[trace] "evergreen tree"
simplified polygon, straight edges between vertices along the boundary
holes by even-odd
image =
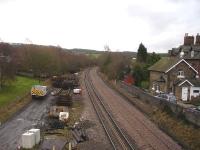
[[[159,60],[161,59],[160,55],[159,55],[154,52],[152,54],[148,55],[147,62],[149,66],[153,65],[155,63]]]
[[[137,54],[137,62],[145,63],[147,60],[147,50],[145,46],[141,43],[139,46]]]

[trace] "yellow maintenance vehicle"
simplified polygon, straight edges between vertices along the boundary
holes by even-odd
[[[33,85],[35,86],[32,86],[31,90],[31,94],[32,98],[41,98],[45,97],[48,93],[48,89],[47,86],[37,85]]]

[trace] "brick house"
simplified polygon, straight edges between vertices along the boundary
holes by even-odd
[[[182,57],[193,67],[198,71],[198,74],[200,74],[200,36],[198,33],[196,36],[196,41],[194,36],[189,36],[186,32],[184,39],[184,44],[179,46],[178,48],[171,48],[173,49],[168,51],[169,57],[176,57],[176,58],[180,56],[180,53],[183,53],[183,56]]]
[[[177,98],[177,99],[185,101],[190,100],[194,97],[200,95],[200,82],[198,74],[198,71],[188,63],[185,59],[181,58],[171,57],[165,57],[163,58],[162,58],[156,63],[148,69],[150,72],[150,88],[149,86],[150,91],[157,93],[163,92],[166,93],[173,93]]]
[[[196,39],[194,36],[190,36],[186,33],[184,37],[184,43],[177,48],[172,48],[172,50],[169,50],[168,53],[169,57],[163,58],[159,61],[149,68],[150,74],[150,91],[155,92],[160,92],[171,93],[171,92],[179,99],[184,101],[191,100],[193,97],[200,96],[200,81],[199,77],[200,73],[200,35],[198,34],[196,35]]]

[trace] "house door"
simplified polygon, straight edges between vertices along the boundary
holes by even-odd
[[[182,87],[182,99],[183,101],[187,101],[188,97],[188,87]]]

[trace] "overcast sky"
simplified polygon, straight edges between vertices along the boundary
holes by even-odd
[[[59,45],[66,48],[85,48],[102,50],[106,44],[114,51],[137,51],[138,45],[142,42],[147,48],[149,52],[167,52],[167,50],[178,46],[183,43],[184,34],[187,33],[194,35],[200,31],[200,0],[117,0],[38,0],[0,0],[0,40],[5,42],[24,43],[29,43],[49,45]]]

